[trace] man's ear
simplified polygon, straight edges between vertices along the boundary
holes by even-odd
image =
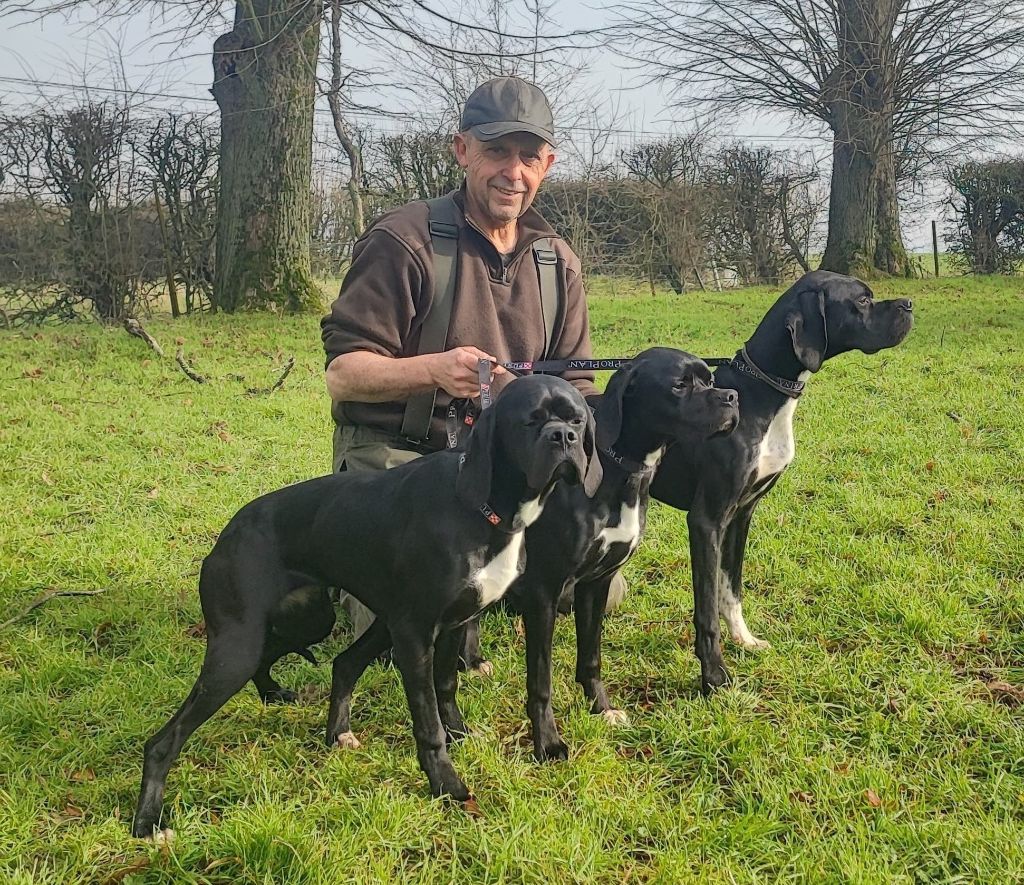
[[[806,289],[799,294],[799,306],[786,316],[786,325],[791,337],[794,352],[799,362],[809,371],[817,372],[823,363],[828,346],[825,311],[825,296],[823,291],[816,289]]]
[[[598,405],[597,418],[596,441],[599,448],[606,449],[613,447],[621,431],[623,398],[631,380],[633,369],[633,363],[628,363],[613,374]]]
[[[467,441],[466,448],[456,481],[456,494],[465,503],[476,510],[487,503],[490,496],[496,436],[495,429],[496,424],[495,409],[491,407],[482,411],[474,424]]]

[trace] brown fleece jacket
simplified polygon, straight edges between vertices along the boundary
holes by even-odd
[[[587,312],[579,259],[532,207],[520,217],[518,245],[506,265],[492,243],[464,215],[464,191],[454,193],[458,211],[459,238],[456,287],[446,349],[473,345],[503,361],[531,361],[592,356]],[[355,245],[351,265],[329,315],[321,321],[327,364],[340,355],[360,350],[397,358],[417,355],[421,327],[434,295],[433,257],[426,202],[413,202],[385,214]],[[557,270],[565,303],[548,352],[544,353],[545,335],[538,274],[531,245],[548,236],[558,257]],[[376,403],[334,402],[331,413],[337,423],[364,425],[399,434],[405,402]],[[427,447],[439,449],[445,446],[444,418],[450,398],[443,390],[438,393]],[[568,372],[563,375],[585,395],[596,393],[591,372]]]

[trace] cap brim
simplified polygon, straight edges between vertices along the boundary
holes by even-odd
[[[473,136],[482,141],[489,141],[512,133],[525,132],[539,137],[550,145],[554,146],[554,134],[536,125],[514,121],[508,122],[498,122],[478,125],[470,127],[469,131]]]

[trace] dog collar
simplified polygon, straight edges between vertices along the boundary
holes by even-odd
[[[802,394],[805,386],[804,381],[795,381],[767,374],[757,366],[749,356],[744,345],[728,365],[736,370],[762,382],[788,397],[796,399]]]
[[[599,450],[628,473],[642,474],[653,473],[657,470],[657,464],[652,465],[645,463],[635,461],[624,456],[619,453],[612,447],[604,447]]]

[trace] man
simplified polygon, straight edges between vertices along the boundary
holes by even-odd
[[[327,360],[326,380],[335,421],[333,470],[386,470],[446,445],[445,417],[451,398],[475,397],[479,392],[478,359],[504,362],[591,356],[588,317],[579,259],[531,206],[541,183],[555,161],[553,115],[541,89],[519,78],[503,77],[481,84],[467,100],[452,149],[466,176],[462,187],[442,204],[417,201],[387,213],[358,241],[340,293],[321,325]],[[421,347],[426,317],[451,279],[455,280],[448,323],[432,353]],[[450,224],[439,229],[454,240],[454,278],[435,254],[439,227],[432,213],[445,211]],[[557,322],[543,303],[543,263],[554,264],[558,301]],[[345,603],[358,634],[370,623],[373,615],[349,597]],[[564,374],[585,396],[596,393],[590,372]],[[427,402],[421,427],[416,426],[410,411],[413,402]],[[498,364],[494,368],[495,391],[511,378]]]

